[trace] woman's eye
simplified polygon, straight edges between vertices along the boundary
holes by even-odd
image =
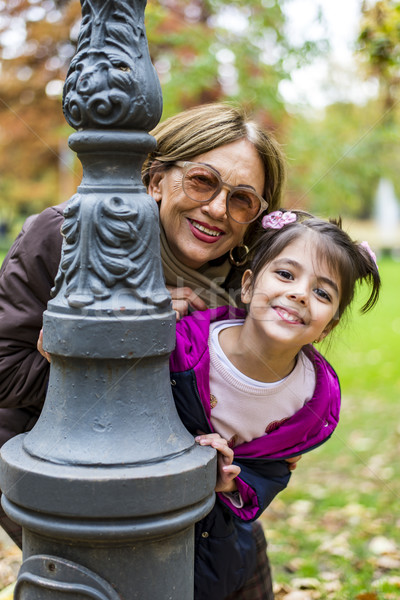
[[[284,270],[278,270],[277,273],[279,275],[285,279],[289,279],[287,280],[293,279],[293,278],[292,274],[288,271]]]
[[[242,193],[238,191],[236,191],[231,197],[231,202],[235,202],[233,203],[238,204],[244,205],[247,208],[253,206],[254,202],[251,196],[244,192]]]
[[[212,188],[215,187],[215,181],[208,174],[204,174],[200,173],[195,174],[189,173],[191,174],[187,176],[188,182],[189,182],[193,185],[196,185],[204,187],[205,186]]]

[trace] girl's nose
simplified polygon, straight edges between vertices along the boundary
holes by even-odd
[[[297,302],[303,305],[307,305],[307,296],[306,292],[300,290],[298,291],[293,291],[287,294],[287,297],[292,300]]]
[[[222,189],[218,195],[212,200],[206,204],[202,204],[202,210],[212,218],[216,220],[222,220],[226,215],[227,209],[226,205],[227,195],[228,192],[226,190]]]

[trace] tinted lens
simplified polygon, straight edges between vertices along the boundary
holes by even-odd
[[[183,189],[187,196],[192,199],[201,202],[206,202],[212,198],[212,197],[217,191],[219,187],[219,181],[215,174],[204,166],[200,165],[191,167],[186,173],[183,182]]]
[[[236,221],[240,223],[248,223],[255,219],[259,213],[261,205],[260,199],[254,194],[250,190],[248,191],[244,189],[234,189],[229,197],[228,206],[228,211],[231,217]]]

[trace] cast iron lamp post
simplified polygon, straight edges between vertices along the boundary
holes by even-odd
[[[44,316],[44,346],[52,355],[49,387],[42,415],[33,430],[8,442],[2,452],[0,479],[5,511],[23,527],[23,562],[15,590],[15,599],[44,600],[48,598],[98,599],[189,600],[193,597],[193,525],[211,509],[214,499],[215,451],[197,446],[178,418],[171,393],[167,359],[174,346],[175,317],[162,277],[159,243],[158,209],[141,184],[140,170],[145,156],[156,144],[148,132],[160,119],[162,103],[159,83],[149,57],[144,25],[145,0],[82,0],[82,22],[78,46],[65,83],[63,107],[67,121],[77,130],[68,141],[83,163],[83,181],[65,210],[63,253],[52,299]]]

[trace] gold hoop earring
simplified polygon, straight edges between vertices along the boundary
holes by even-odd
[[[230,250],[229,255],[229,260],[232,265],[238,267],[242,266],[247,263],[248,257],[249,249],[247,245],[241,243],[240,245],[235,247]],[[233,253],[235,250],[238,255],[236,258]]]

